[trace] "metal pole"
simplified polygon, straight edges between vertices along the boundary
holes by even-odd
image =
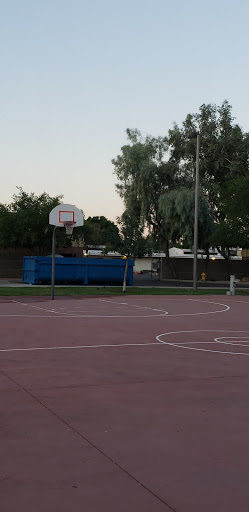
[[[198,221],[199,199],[199,158],[200,140],[200,136],[199,132],[197,132],[196,137],[196,169],[195,192],[195,208],[194,231],[194,252],[193,275],[193,289],[196,290],[197,288],[197,283],[198,261]]]
[[[55,226],[53,231],[52,242],[52,261],[51,280],[51,300],[54,300],[54,294],[55,276],[55,260],[56,242],[56,232],[57,226]]]

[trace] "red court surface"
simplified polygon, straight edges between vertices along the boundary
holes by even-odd
[[[1,298],[0,305],[1,339],[0,344],[0,382],[1,420],[0,494],[2,512],[30,511],[77,512],[163,512],[247,512],[249,508],[248,462],[249,444],[249,298],[220,296],[127,296],[113,297],[58,298],[54,301],[44,298]]]

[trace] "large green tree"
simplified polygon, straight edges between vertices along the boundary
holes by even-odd
[[[18,188],[18,192],[13,197],[13,201],[8,205],[0,205],[0,246],[5,248],[10,247],[19,248],[21,247],[29,249],[39,248],[42,251],[47,251],[51,249],[52,233],[53,227],[49,225],[49,213],[54,207],[61,203],[62,196],[51,197],[46,193],[37,196],[33,193],[27,193],[22,188]],[[70,238],[66,236],[64,230],[59,230],[57,237],[57,244],[63,247],[70,246],[71,242]]]
[[[188,114],[181,127],[175,124],[173,129],[169,130],[167,139],[169,150],[169,161],[177,163],[181,172],[190,183],[193,181],[195,171],[196,151],[196,140],[189,137],[192,132],[200,131],[200,183],[212,209],[216,222],[222,221],[225,217],[226,213],[223,209],[220,200],[220,195],[224,187],[232,180],[238,177],[247,175],[249,170],[249,134],[243,132],[239,125],[234,122],[231,105],[225,100],[220,107],[213,104],[202,105],[197,114]]]
[[[217,223],[211,240],[214,245],[220,245],[223,249],[224,256],[229,256],[229,249],[232,247],[236,247],[249,248],[249,210],[248,206],[249,188],[249,175],[245,176],[240,176],[234,180],[228,182],[222,189],[220,196],[220,202],[222,210],[226,213],[225,217],[218,225]]]
[[[13,215],[11,215],[10,211],[7,205],[1,204],[0,205],[0,247],[3,248],[11,247],[15,246],[14,220]]]
[[[113,222],[109,220],[103,216],[95,216],[93,217],[88,217],[85,221],[84,225],[80,232],[84,239],[84,245],[101,246],[105,246],[106,250],[114,249],[118,248],[120,242],[118,226]]]
[[[149,252],[149,248],[147,240],[143,235],[143,229],[138,225],[137,218],[131,211],[125,210],[122,215],[118,218],[118,222],[120,230],[120,240],[119,249],[120,253],[126,256],[126,263],[124,275],[123,286],[123,293],[126,289],[126,284],[128,265],[128,261],[130,257],[137,258],[141,258]]]
[[[139,131],[127,129],[128,144],[121,148],[121,153],[112,162],[114,166],[114,172],[118,180],[116,187],[119,194],[124,201],[125,210],[129,211],[133,219],[137,219],[138,230],[146,228],[153,232],[154,236],[162,245],[168,255],[169,241],[165,226],[159,207],[159,200],[162,194],[175,188],[178,179],[177,172],[178,166],[172,161],[167,163],[165,160],[167,149],[167,143],[165,139],[161,137],[155,138],[148,136],[143,139]]]
[[[165,137],[154,138],[149,136],[142,138],[139,130],[127,130],[128,144],[122,147],[119,156],[112,161],[118,181],[117,190],[124,201],[125,208],[133,214],[141,228],[147,227],[157,240],[164,244],[167,255],[169,244],[177,240],[186,240],[190,245],[193,238],[194,196],[196,157],[196,140],[190,135],[199,131],[200,135],[200,184],[201,190],[199,210],[199,246],[207,248],[210,244],[214,221],[216,235],[223,233],[223,236],[213,238],[217,246],[223,249],[225,229],[236,229],[229,219],[227,203],[222,197],[229,184],[249,175],[249,134],[243,132],[232,116],[232,106],[225,100],[220,107],[213,104],[202,105],[197,114],[188,114],[181,126],[175,124]],[[230,236],[229,243],[235,239]]]
[[[194,235],[195,207],[195,193],[194,189],[183,187],[185,188],[180,188],[161,196],[159,203],[160,210],[165,222],[165,228],[172,243],[181,244],[192,248],[194,241]],[[201,190],[200,192],[199,203],[198,226],[198,242],[199,248],[203,249],[207,255],[210,245],[210,237],[214,228],[213,220],[211,210],[207,200]]]

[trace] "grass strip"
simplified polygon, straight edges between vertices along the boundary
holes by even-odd
[[[155,288],[151,287],[127,287],[125,295],[226,295],[227,289],[214,289],[204,288],[196,290],[189,288],[163,288],[159,287]],[[73,287],[69,286],[55,288],[55,296],[83,296],[106,295],[119,295],[123,296],[122,287],[114,287],[102,286],[98,287],[78,286]],[[0,296],[50,296],[52,288],[43,286],[31,286],[29,287],[0,287]],[[236,295],[249,295],[249,289],[237,290],[236,291]]]

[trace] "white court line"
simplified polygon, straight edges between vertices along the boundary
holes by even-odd
[[[171,314],[165,311],[165,315],[167,315],[167,317],[184,316],[193,316],[210,314],[214,314],[224,312],[230,310],[230,306],[226,305],[228,304],[219,303],[211,301],[207,301],[196,299],[190,299],[188,298],[184,300],[186,300],[203,303],[212,304],[222,306],[225,308],[217,311],[213,311],[194,313],[181,313]],[[98,299],[105,302],[109,302],[115,304],[122,304],[126,305],[128,303],[121,303],[104,299]],[[163,311],[165,310],[161,310],[150,308],[147,309],[151,309],[154,311]],[[138,306],[130,304],[133,307],[142,308],[142,306]],[[183,300],[185,299],[180,299]]]
[[[150,343],[143,343],[111,344],[90,345],[68,346],[64,346],[42,347],[38,347],[20,348],[4,349],[0,349],[0,352],[7,352],[36,351],[57,350],[71,350],[89,348],[104,348],[109,347],[107,348],[129,347],[145,346],[154,345],[163,345],[159,342],[152,342]]]
[[[7,318],[17,317],[22,318],[55,318],[53,319],[60,318],[72,318],[69,316],[63,315],[63,316],[45,315],[40,315],[22,314],[0,314],[0,317]]]
[[[196,345],[203,344],[214,344],[215,346],[216,342],[214,341],[206,341],[204,342],[178,342],[180,343],[176,342],[175,341],[175,345],[180,345],[178,346],[187,345],[193,345],[198,344]],[[169,344],[167,343],[163,342],[166,344]]]
[[[173,314],[169,314],[167,315],[171,317],[180,316],[193,316],[210,314],[214,314],[228,311],[231,308],[227,304],[219,303],[211,301],[206,301],[195,299],[187,299],[187,300],[195,302],[213,304],[222,306],[226,309],[222,309],[217,311],[213,311],[194,313],[185,313]]]
[[[228,345],[239,346],[249,346],[249,338],[247,335],[246,337],[242,336],[238,337],[234,336],[235,337],[228,336],[226,337],[222,337],[216,338],[213,340],[217,343]],[[234,342],[230,341],[228,341],[228,340],[234,340]],[[221,341],[222,340],[227,340],[227,341]],[[235,340],[237,339],[238,341],[236,342]],[[244,339],[245,341],[242,340]]]
[[[95,313],[95,311],[93,310],[86,310],[78,311],[80,312],[67,310],[64,312],[67,313],[67,315],[79,315],[80,313],[85,314],[91,313]],[[61,311],[56,313],[61,314],[64,313]]]
[[[13,302],[21,305],[36,309],[43,311],[45,311],[51,313],[61,314],[61,312],[58,312],[53,309],[48,309],[44,307],[40,307],[32,304],[26,303],[20,302],[22,301],[13,300]]]
[[[134,308],[142,309],[145,310],[149,310],[153,311],[162,312],[166,315],[168,314],[168,312],[164,310],[160,309],[156,309],[149,307],[137,305],[126,303],[121,302],[117,302],[106,299],[98,299],[102,302],[104,302],[111,303],[117,305],[123,305],[128,306]]]
[[[52,318],[56,319],[61,318],[67,319],[78,318],[90,318],[88,319],[95,318],[99,318],[106,319],[104,318],[123,319],[129,318],[134,319],[141,318],[145,319],[150,318],[163,317],[167,316],[165,314],[141,315],[76,315],[78,314],[72,315],[73,314],[67,315],[62,315],[58,313],[58,315],[57,316],[51,315],[42,315],[20,314],[0,314],[0,317],[7,318],[11,317],[30,318]]]
[[[34,304],[25,303],[15,300],[12,301],[15,303],[24,306],[33,308],[50,313],[56,314],[55,318],[143,318],[163,316],[167,315],[167,312],[163,310],[154,310],[151,308],[145,308],[138,306],[131,306],[143,309],[148,309],[152,311],[162,311],[162,314],[145,315],[88,315],[90,314],[83,315],[77,314],[79,313],[73,314],[67,314],[61,315],[61,311],[57,311],[53,309],[48,309],[43,307],[32,305]],[[124,305],[126,303],[120,303],[112,301],[104,300],[102,301],[106,302],[110,302],[117,305],[122,304]],[[17,316],[25,316],[23,315],[12,315],[6,314],[4,315],[0,315],[0,317]],[[37,318],[42,318],[42,316],[34,316],[30,315],[30,317]]]
[[[188,346],[184,346],[184,342],[178,342],[183,344],[180,344],[169,342],[164,341],[160,339],[163,336],[169,336],[173,334],[193,333],[208,332],[213,332],[217,333],[218,332],[240,333],[245,333],[249,334],[249,332],[247,331],[231,331],[227,329],[228,330],[198,330],[178,331],[174,331],[160,334],[156,336],[156,340],[165,345],[173,346],[177,348],[182,348],[182,349],[199,351],[206,352],[223,354],[236,355],[249,356],[249,353],[243,352],[244,353],[238,352],[223,351],[200,348],[192,347]]]
[[[228,311],[230,308],[227,304],[219,303],[211,301],[204,301],[196,299],[186,299],[188,300],[196,302],[212,304],[222,306],[226,309],[221,309],[216,311],[212,311],[192,313],[183,313],[169,314],[168,311],[149,308],[144,308],[141,306],[132,305],[130,306],[142,309],[146,309],[157,312],[161,311],[163,313],[148,315],[102,315],[104,314],[95,315],[83,314],[85,315],[75,314],[66,314],[62,315],[60,311],[51,310],[30,304],[14,300],[13,302],[24,306],[33,308],[52,313],[52,315],[42,316],[30,315],[8,314],[0,314],[0,317],[15,317],[38,318],[103,318],[141,318],[166,317],[196,316],[202,315],[215,314]],[[100,301],[112,303],[116,305],[127,305],[127,303],[121,303],[109,300],[103,299],[99,299]]]

